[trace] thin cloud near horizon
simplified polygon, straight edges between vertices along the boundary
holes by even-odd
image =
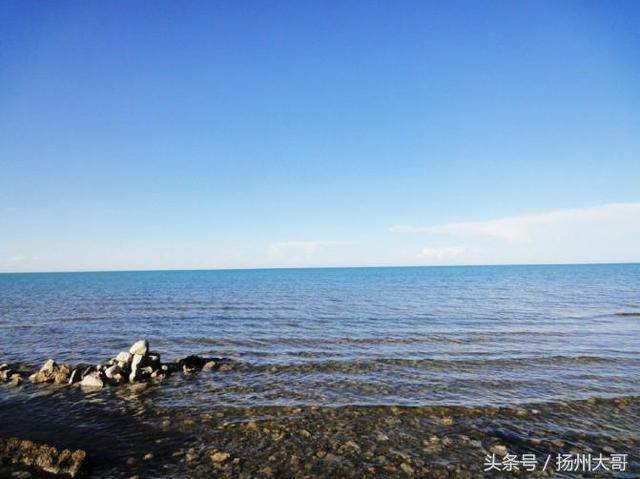
[[[437,245],[425,245],[415,257],[436,263],[457,262],[479,264],[508,263],[523,263],[610,262],[634,262],[640,259],[638,244],[640,233],[640,203],[612,203],[589,207],[557,210],[540,213],[486,220],[439,224],[427,226],[397,225],[391,227],[390,232],[428,236]],[[442,243],[453,238],[457,244]]]
[[[640,203],[612,203],[589,207],[555,210],[547,212],[479,221],[449,223],[430,226],[395,225],[390,228],[390,232],[405,233],[414,233],[437,234],[460,236],[484,236],[498,238],[515,242],[530,240],[528,230],[533,227],[564,221],[584,221],[599,220],[606,221],[622,215],[629,215],[635,217],[640,214]]]
[[[366,238],[311,238],[258,242],[251,247],[223,248],[216,244],[200,243],[197,248],[184,249],[178,241],[166,242],[167,254],[161,258],[147,248],[134,244],[115,252],[105,250],[98,261],[90,257],[73,260],[74,251],[68,249],[63,257],[59,248],[17,251],[0,258],[0,271],[80,271],[188,269],[231,269],[293,267],[421,266],[442,265],[609,263],[640,263],[640,249],[637,245],[640,234],[640,202],[624,203],[611,203],[581,208],[551,210],[546,212],[478,221],[455,222],[430,225],[397,225],[385,230],[374,231]]]

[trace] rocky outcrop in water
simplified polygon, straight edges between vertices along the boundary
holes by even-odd
[[[217,370],[221,364],[230,362],[223,358],[208,358],[195,355],[188,356],[175,362],[162,363],[160,353],[150,351],[148,340],[144,339],[135,342],[128,351],[121,352],[104,364],[99,364],[95,366],[59,364],[52,359],[47,360],[40,369],[29,377],[32,383],[37,384],[45,383],[63,385],[78,385],[84,389],[92,389],[101,388],[107,385],[117,386],[129,383],[136,383],[148,381],[161,381],[172,373],[180,371],[186,374],[204,370],[208,371]],[[0,379],[13,373],[7,364],[0,365]]]
[[[191,373],[196,371],[203,370],[209,371],[219,367],[219,360],[211,358],[205,358],[198,356],[194,355],[190,355],[182,359],[177,362],[178,367],[185,373]]]
[[[81,450],[71,451],[67,449],[60,450],[50,445],[35,443],[28,440],[23,440],[16,438],[10,438],[6,439],[0,438],[0,464],[13,465],[19,465],[36,468],[48,473],[58,475],[64,475],[73,478],[77,477],[82,471],[85,465],[86,457],[85,451]]]
[[[8,383],[13,386],[19,386],[22,382],[22,378],[20,373],[15,369],[7,363],[2,363],[4,364],[0,364],[0,382]]]
[[[67,384],[70,376],[72,372],[72,368],[68,365],[64,364],[58,364],[52,359],[48,359],[43,365],[40,370],[29,377],[30,381],[36,384],[44,383],[63,384]]]

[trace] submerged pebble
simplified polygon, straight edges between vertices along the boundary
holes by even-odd
[[[220,451],[215,451],[217,452],[213,452],[210,456],[211,460],[215,463],[218,463],[223,462],[230,458],[230,454],[226,452]]]

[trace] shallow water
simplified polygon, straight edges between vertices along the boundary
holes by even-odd
[[[230,370],[170,377],[160,384],[127,386],[93,391],[26,384],[18,388],[0,385],[0,436],[14,435],[63,447],[86,449],[94,477],[266,477],[396,477],[402,474],[420,477],[483,477],[482,460],[494,444],[504,444],[511,452],[544,454],[613,451],[630,454],[628,472],[618,477],[636,477],[640,464],[634,454],[640,444],[637,422],[640,410],[640,265],[600,265],[596,266],[537,266],[93,273],[0,275],[0,362],[23,362],[36,369],[49,357],[66,363],[101,363],[143,336],[167,361],[193,353],[233,358]],[[209,458],[217,449],[231,453],[230,459],[218,465]],[[0,477],[12,477],[13,471],[0,468]]]
[[[37,366],[50,356],[62,361],[95,363],[110,357],[138,338],[148,337],[153,347],[167,358],[199,353],[232,357],[239,365],[234,370],[165,388],[158,399],[164,405],[196,406],[217,401],[246,406],[301,404],[493,405],[640,394],[640,300],[640,265],[600,265],[592,266],[538,266],[147,272],[0,275],[0,360],[23,361]]]
[[[219,402],[241,406],[374,404],[415,406],[436,405],[505,405],[528,402],[640,395],[640,265],[586,265],[578,266],[528,266],[140,272],[40,274],[0,274],[0,360],[21,361],[37,366],[50,357],[74,363],[104,361],[143,336],[167,359],[194,353],[227,356],[236,360],[237,367],[228,372],[172,383],[159,392],[155,401],[163,406],[200,407]]]

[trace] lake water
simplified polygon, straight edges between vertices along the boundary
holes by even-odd
[[[237,366],[230,371],[167,384],[155,399],[162,406],[196,408],[218,403],[246,406],[291,405],[506,405],[640,394],[640,265],[571,265],[567,266],[533,266],[384,268],[17,274],[0,274],[0,361],[24,361],[36,367],[50,357],[65,363],[102,363],[140,338],[148,338],[153,349],[170,359],[194,353],[232,358]]]

